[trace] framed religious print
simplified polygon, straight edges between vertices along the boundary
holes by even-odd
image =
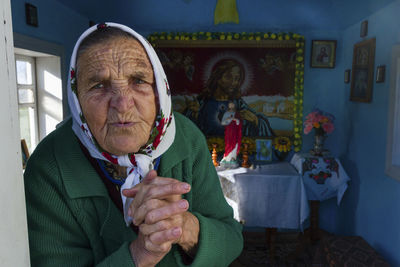
[[[376,83],[383,83],[385,80],[385,69],[386,69],[385,65],[379,65],[378,67],[377,65],[376,78]]]
[[[192,120],[208,138],[214,140],[218,147],[224,147],[224,137],[226,125],[222,124],[223,118],[228,110],[234,114],[236,119],[241,122],[242,138],[270,138],[278,135],[291,136],[295,144],[295,149],[300,150],[301,140],[302,121],[301,117],[304,76],[304,37],[296,34],[270,33],[235,34],[231,33],[167,33],[150,35],[149,40],[154,46],[166,73],[171,91],[174,111],[180,112]]]
[[[261,161],[268,162],[272,161],[272,156],[273,152],[272,147],[272,140],[270,139],[256,139],[256,156],[255,154],[256,161]]]
[[[360,37],[366,37],[368,34],[368,20],[366,20],[361,23],[360,32]]]
[[[345,69],[344,76],[344,83],[349,83],[350,81],[350,75],[351,71],[352,70],[348,69],[346,71]]]
[[[312,68],[334,68],[335,66],[336,50],[336,45],[337,41],[335,40],[312,40],[312,47],[310,64]]]
[[[371,102],[372,98],[372,90],[374,78],[374,70],[375,48],[376,38],[372,38],[367,40],[360,42],[354,45],[353,54],[352,72],[351,85],[350,100],[360,102]]]

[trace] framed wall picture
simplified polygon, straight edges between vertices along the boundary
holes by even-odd
[[[366,37],[368,34],[368,20],[366,20],[361,23],[360,32],[360,37]]]
[[[385,65],[379,65],[381,66],[377,66],[376,77],[376,83],[383,83],[385,80]]]
[[[259,161],[268,162],[272,161],[272,153],[273,155],[272,146],[272,140],[270,139],[256,139],[256,160]]]
[[[352,72],[351,85],[350,100],[360,102],[371,102],[372,98],[372,91],[374,76],[374,67],[375,51],[376,41],[375,37],[367,40],[360,42],[354,45],[353,54]]]
[[[29,3],[25,3],[25,9],[26,23],[31,26],[38,27],[38,18],[37,7]]]
[[[298,35],[283,35],[268,33],[256,35],[221,33],[201,33],[182,33],[154,34],[149,37],[149,41],[153,44],[163,66],[168,79],[174,110],[186,116],[194,122],[208,139],[220,138],[223,142],[225,128],[221,121],[229,106],[229,102],[233,102],[242,121],[242,138],[265,139],[275,136],[292,136],[299,151],[302,136],[294,133],[295,128],[301,129],[302,123],[301,117],[298,113],[302,108],[301,91],[304,87],[304,39]]]
[[[346,71],[345,69],[344,76],[344,83],[349,83],[350,81],[350,77],[351,71],[352,70],[348,69]]]
[[[313,68],[334,68],[335,66],[336,48],[337,41],[335,40],[312,40],[312,47],[310,65]]]

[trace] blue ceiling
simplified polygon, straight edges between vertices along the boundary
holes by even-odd
[[[358,22],[394,1],[399,0],[251,0],[236,0],[240,18],[240,24],[250,28],[289,29],[299,28],[309,30],[342,30]],[[204,28],[208,29],[213,26],[213,13],[217,0],[116,0],[112,1],[100,0],[57,0],[60,2],[95,22],[108,21],[114,21],[137,26],[144,30],[161,30],[162,26],[167,24],[169,29],[184,30],[192,28]]]

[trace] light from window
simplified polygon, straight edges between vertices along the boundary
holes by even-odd
[[[397,61],[397,70],[395,90],[394,116],[393,123],[393,136],[392,157],[392,164],[400,167],[400,58],[398,58]]]
[[[44,71],[44,87],[45,91],[49,93],[60,100],[62,100],[62,86],[61,79],[59,78],[47,71]]]
[[[36,139],[35,118],[35,112],[34,108],[27,106],[21,106],[19,107],[20,129],[21,135],[21,139],[25,139],[26,142],[30,153],[33,151],[36,146]]]
[[[389,100],[390,102],[388,116],[388,128],[386,156],[386,161],[385,168],[386,174],[396,179],[400,180],[400,45],[393,46],[392,57],[391,71],[390,82],[390,93]]]
[[[46,135],[50,133],[57,128],[56,127],[56,126],[60,121],[47,114],[45,114]]]

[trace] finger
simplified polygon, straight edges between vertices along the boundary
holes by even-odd
[[[132,188],[126,189],[125,189],[122,191],[123,195],[130,198],[134,198],[138,192],[139,190],[139,188],[133,187]]]
[[[155,185],[163,185],[171,183],[177,183],[181,181],[175,179],[166,177],[156,176],[157,177],[153,177],[146,181],[146,183],[141,183],[146,185],[150,184]]]
[[[189,205],[187,201],[188,200],[183,199],[176,202],[172,203],[168,205],[151,211],[146,214],[145,219],[145,223],[148,224],[153,224],[162,220],[166,219],[184,212],[188,209]]]
[[[157,176],[157,172],[154,170],[150,170],[149,172],[142,181],[142,183],[147,184],[151,183],[153,179],[155,179]]]
[[[133,200],[129,208],[130,214],[136,217],[135,218],[134,224],[137,225],[141,223],[145,214],[149,211],[143,203],[144,203],[153,199],[160,200],[158,201],[164,200],[168,202],[175,202],[179,201],[182,197],[181,195],[190,191],[190,186],[186,183],[178,182],[173,184],[161,185],[157,185],[145,186],[140,189]],[[148,203],[154,205],[149,208],[152,209],[159,207],[159,205],[154,207],[155,203]],[[138,211],[139,209],[142,209],[139,214]]]
[[[154,245],[161,245],[165,243],[171,243],[177,240],[181,237],[182,233],[182,229],[179,227],[174,227],[174,228],[159,232],[156,232],[148,236],[148,240]]]
[[[150,187],[147,191],[142,200],[142,202],[151,199],[167,199],[171,197],[173,197],[173,195],[180,195],[185,194],[189,192],[191,188],[189,184],[184,182],[178,182],[176,183],[171,183],[164,185],[158,185]]]
[[[175,183],[179,182],[178,180],[171,178],[162,177],[158,177],[156,172],[153,170],[149,172],[149,173],[144,179],[142,182],[129,189],[125,189],[121,192],[127,197],[131,197],[132,198],[136,196],[139,191],[140,191],[144,184],[152,184],[161,185],[171,183]]]
[[[152,253],[156,253],[167,254],[170,250],[172,246],[172,242],[167,242],[159,245],[152,243],[148,237],[146,237],[144,241],[144,246],[146,250]]]
[[[135,212],[132,208],[131,210],[132,205],[131,205],[130,210],[131,212],[134,225],[140,225],[143,221],[146,215],[151,211],[159,208],[168,204],[165,201],[156,199],[150,199],[138,207],[136,211]]]
[[[153,224],[149,224],[143,223],[139,225],[139,229],[140,233],[145,234],[143,235],[148,235],[152,234],[156,232],[159,232],[170,229],[173,227],[173,222],[169,220],[163,220]]]

